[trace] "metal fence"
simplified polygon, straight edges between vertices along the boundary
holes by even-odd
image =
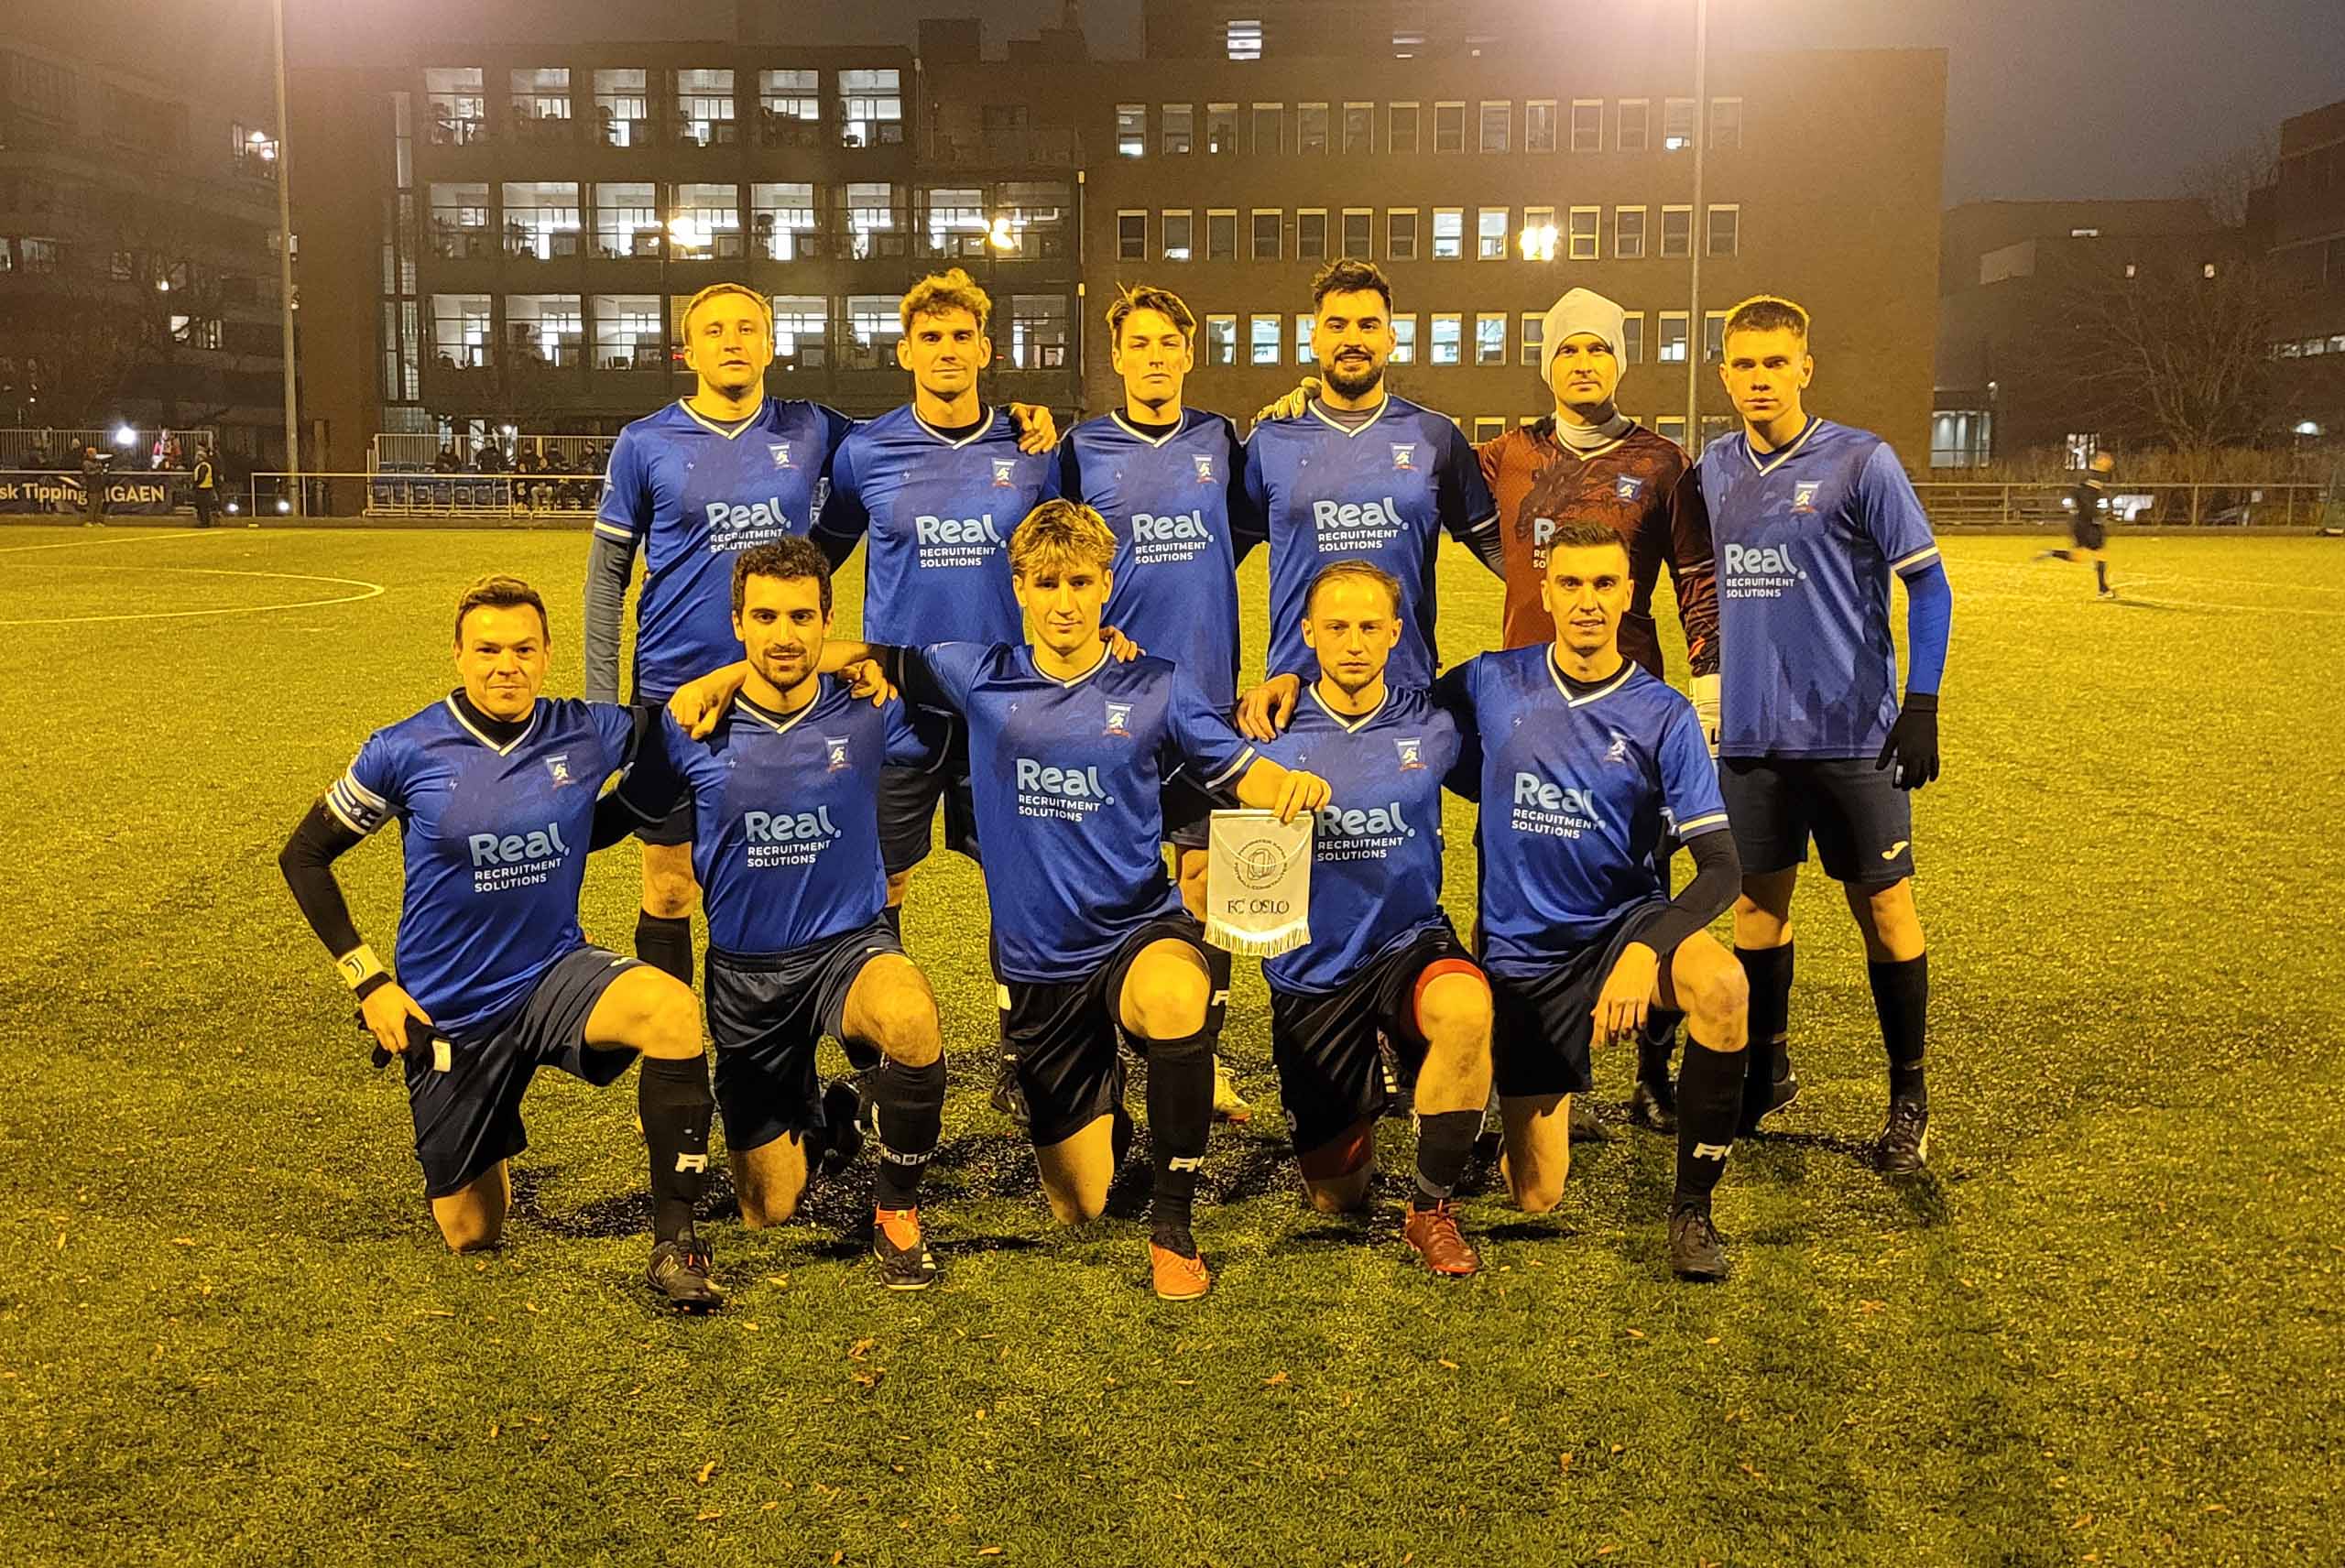
[[[508,463],[527,456],[542,465],[554,464],[570,476],[599,475],[615,436],[556,435],[519,435],[504,438],[497,445]],[[371,440],[369,458],[370,471],[385,473],[430,473],[439,460],[443,440],[434,434],[377,433]],[[453,448],[459,462],[469,464],[474,457],[469,441]]]
[[[2120,482],[2107,490],[2107,520],[2117,524],[2144,527],[2314,527],[2345,520],[2345,498],[2325,485],[2307,483],[2229,484],[2132,484]],[[1914,486],[1935,527],[2033,526],[2064,528],[2069,518],[2069,483],[1996,484],[1927,482]]]
[[[37,455],[48,458],[45,466],[79,471],[82,449],[93,446],[112,455],[125,469],[163,466],[185,467],[199,445],[219,452],[215,432],[209,429],[158,430],[118,426],[109,429],[0,428],[0,468],[27,469],[43,465],[32,462]],[[156,463],[152,458],[158,441],[176,441],[180,450],[177,464]],[[118,443],[117,437],[127,429],[133,439],[127,446]]]
[[[465,520],[588,522],[599,499],[600,481],[596,476],[494,475],[386,473],[300,474],[302,514],[311,517],[438,518]],[[231,504],[231,510],[257,518],[286,517],[295,513],[291,474],[266,471],[253,475],[241,500]]]

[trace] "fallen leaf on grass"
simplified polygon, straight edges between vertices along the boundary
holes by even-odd
[[[719,1463],[715,1458],[707,1462],[694,1474],[695,1484],[704,1487],[709,1482]]]
[[[885,1376],[884,1369],[876,1368],[869,1372],[854,1374],[854,1380],[857,1385],[867,1389],[875,1388]]]
[[[1599,1546],[1596,1551],[1595,1555],[1599,1557],[1608,1556],[1617,1549],[1611,1545]]]
[[[1707,1345],[1718,1345],[1720,1342],[1720,1336],[1710,1336],[1705,1339],[1703,1343]]]
[[[1559,1464],[1559,1471],[1564,1474],[1568,1474],[1572,1467],[1575,1456],[1573,1453],[1566,1452],[1560,1455]]]
[[[1282,1370],[1265,1379],[1263,1386],[1268,1387],[1282,1386],[1289,1382],[1288,1373]]]
[[[862,1360],[876,1345],[876,1338],[865,1337],[853,1342],[847,1352],[848,1359]]]
[[[1624,1444],[1615,1443],[1609,1448],[1610,1454],[1617,1455],[1624,1452]]]
[[[191,1247],[197,1245],[193,1237],[177,1236],[171,1239],[171,1244],[176,1246]]]
[[[1643,1332],[1636,1329],[1631,1328],[1626,1331],[1628,1337],[1639,1340],[1644,1340],[1647,1336]]]
[[[993,1557],[1004,1555],[1005,1549],[998,1545],[987,1545],[978,1549],[976,1555],[986,1557]]]
[[[743,1327],[748,1332],[759,1332],[759,1323],[753,1320],[746,1320],[743,1323]]]
[[[493,1422],[489,1428],[487,1434],[490,1440],[495,1440],[500,1435],[501,1424]]]
[[[417,1309],[412,1315],[420,1315],[440,1318],[453,1318],[456,1315],[453,1311],[438,1309]]]
[[[709,1522],[721,1519],[723,1515],[722,1510],[710,1510],[699,1513],[695,1517],[695,1522]]]
[[[1454,1370],[1459,1369],[1459,1364],[1446,1358],[1437,1358],[1439,1367]]]

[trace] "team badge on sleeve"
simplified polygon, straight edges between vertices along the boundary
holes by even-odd
[[[1401,771],[1420,770],[1424,767],[1422,757],[1422,741],[1420,737],[1394,737],[1399,755],[1399,768]]]
[[[1394,471],[1413,472],[1413,454],[1416,449],[1416,443],[1391,443],[1392,463]]]
[[[1133,710],[1133,704],[1127,702],[1107,702],[1106,705],[1106,726],[1103,735],[1129,738],[1128,724]]]

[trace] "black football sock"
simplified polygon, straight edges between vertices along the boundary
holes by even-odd
[[[1712,1192],[1724,1171],[1740,1117],[1745,1072],[1744,1052],[1719,1052],[1707,1048],[1689,1033],[1677,1091],[1678,1145],[1673,1207],[1708,1208]]]
[[[878,1147],[876,1207],[890,1210],[915,1208],[924,1170],[939,1141],[946,1081],[943,1058],[917,1069],[888,1058],[871,1080],[873,1123]]]
[[[1203,1035],[1208,1053],[1216,1051],[1226,1018],[1232,975],[1232,955],[1228,950],[1208,943],[1205,949],[1209,975],[1210,993]]]
[[[2102,592],[2107,592],[2109,588],[2106,564],[2104,561],[2096,560],[2094,563],[2098,588]]]
[[[638,1073],[638,1105],[648,1151],[655,1243],[675,1240],[690,1228],[706,1183],[707,1150],[714,1109],[705,1052],[688,1059],[642,1059]]]
[[[1925,1068],[1925,1025],[1928,992],[1927,953],[1910,960],[1868,963],[1868,974],[1888,1060],[1892,1100],[1909,1102],[1926,1111],[1927,1098]]]
[[[2055,548],[2043,552],[2049,558],[2066,561],[2072,561],[2073,557],[2069,550]]]
[[[1483,1122],[1483,1111],[1477,1109],[1417,1114],[1416,1195],[1412,1201],[1417,1207],[1428,1207],[1448,1200],[1462,1177]]]
[[[1153,1240],[1185,1256],[1196,1256],[1191,1232],[1194,1191],[1211,1126],[1214,1081],[1213,1059],[1202,1030],[1185,1038],[1146,1040],[1148,1066],[1146,1101],[1154,1160],[1154,1186],[1151,1214]]]
[[[638,957],[690,985],[693,983],[692,928],[690,919],[660,917],[646,911],[639,911],[634,943]]]
[[[1787,1042],[1789,1001],[1794,969],[1794,944],[1788,942],[1772,949],[1748,949],[1738,945],[1735,952],[1745,971],[1749,993],[1749,1074],[1754,1083],[1771,1083],[1782,1079],[1789,1071]]]
[[[1656,1007],[1650,1009],[1646,1022],[1640,1031],[1638,1041],[1638,1078],[1642,1083],[1664,1084],[1670,1082],[1672,1059],[1675,1049],[1675,1031],[1684,1013]]]
[[[887,905],[883,909],[881,917],[900,944],[902,940],[902,905]]]

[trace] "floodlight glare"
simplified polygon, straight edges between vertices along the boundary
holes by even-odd
[[[2321,428],[2315,420],[2306,419],[2297,423],[2294,428],[2294,433],[2307,437],[2318,437],[2323,432]]]
[[[126,449],[136,445],[136,436],[135,430],[125,425],[115,430],[113,435],[114,444]]]
[[[277,503],[277,511],[280,514],[289,514],[291,508],[290,500],[280,498]]]
[[[1007,251],[1017,247],[1017,240],[1011,230],[1010,221],[1007,216],[993,218],[987,232],[987,243],[994,249]]]

